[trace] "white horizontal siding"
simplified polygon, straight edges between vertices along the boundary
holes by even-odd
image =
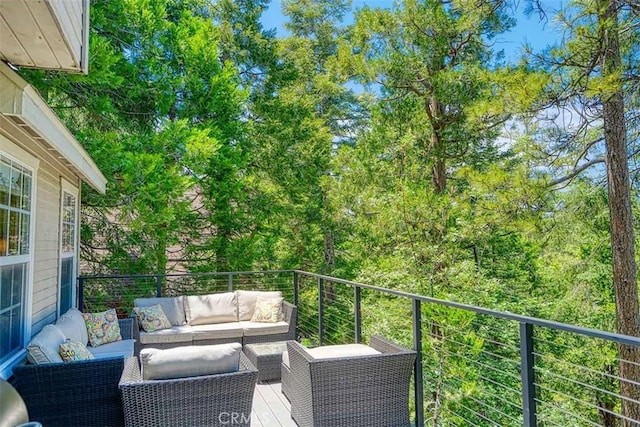
[[[33,273],[32,328],[33,335],[46,324],[55,319],[57,312],[58,295],[59,257],[60,191],[60,174],[50,164],[42,163],[38,173],[36,192],[34,264]]]

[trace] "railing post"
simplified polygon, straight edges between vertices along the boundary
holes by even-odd
[[[293,271],[293,304],[298,307],[299,289],[299,276],[297,271]]]
[[[520,342],[521,364],[522,396],[524,427],[533,427],[537,426],[536,404],[535,395],[536,397],[534,379],[535,374],[534,367],[534,354],[533,331],[533,325],[525,322],[520,322]]]
[[[416,427],[424,427],[424,407],[423,384],[423,373],[422,350],[422,331],[421,308],[421,300],[413,299],[413,334],[414,350],[417,352],[416,357],[414,373],[414,388],[415,410],[416,415],[415,424]]]
[[[356,343],[361,343],[362,339],[362,334],[361,311],[361,290],[359,286],[354,286],[354,303],[355,325],[355,337]]]
[[[156,284],[157,288],[156,291],[156,296],[158,297],[162,297],[162,276],[160,275],[156,275]]]
[[[321,346],[323,345],[324,327],[324,301],[323,303],[324,295],[324,281],[322,278],[318,278],[318,305],[319,303],[318,312],[318,325],[319,341],[319,345]]]
[[[83,297],[84,287],[84,278],[82,277],[78,277],[77,280],[78,287],[77,294],[77,306],[78,310],[83,311],[83,303],[84,295]]]
[[[233,276],[230,272],[228,275],[228,291],[231,292],[233,291]]]

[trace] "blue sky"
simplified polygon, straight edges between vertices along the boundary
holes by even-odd
[[[555,13],[549,13],[549,22],[541,22],[536,14],[526,18],[524,13],[526,0],[517,0],[517,6],[515,10],[517,24],[510,32],[500,35],[496,41],[496,47],[504,50],[507,60],[516,62],[525,43],[529,43],[536,52],[559,40],[560,33],[554,27],[552,18]],[[276,28],[279,35],[287,35],[283,28],[284,18],[281,12],[280,1],[273,0],[269,8],[263,16],[262,22],[265,28]],[[354,10],[366,5],[370,7],[390,7],[394,4],[392,0],[353,0],[353,6]],[[563,0],[543,0],[542,2],[546,9],[552,12],[560,7]],[[349,15],[344,20],[349,23],[353,20],[353,16]]]

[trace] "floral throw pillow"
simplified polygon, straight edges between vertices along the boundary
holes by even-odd
[[[64,343],[60,344],[59,349],[59,353],[64,362],[78,361],[96,359],[93,355],[87,348],[83,343],[69,339],[67,339]]]
[[[122,340],[120,329],[115,309],[111,309],[104,312],[98,313],[82,313],[86,325],[89,338],[89,342],[92,347],[96,347],[108,343]]]
[[[281,320],[283,316],[282,311],[282,304],[283,298],[279,297],[257,297],[255,309],[251,320],[252,322],[275,323]]]
[[[145,332],[152,332],[157,330],[168,329],[172,327],[172,326],[160,304],[147,307],[134,307],[134,312],[135,312],[139,323]]]

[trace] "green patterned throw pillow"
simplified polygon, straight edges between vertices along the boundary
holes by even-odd
[[[172,327],[172,326],[160,304],[147,307],[134,307],[134,312],[135,312],[139,323],[145,332],[152,332],[157,330],[168,329]]]
[[[283,298],[279,297],[257,297],[255,308],[251,322],[275,323],[281,320],[283,316],[282,313],[282,304]]]
[[[108,343],[122,340],[117,315],[115,309],[111,309],[104,312],[98,313],[83,313],[83,317],[86,325],[89,338],[89,342],[92,347],[96,347]]]
[[[95,359],[92,353],[88,350],[86,346],[80,342],[68,339],[63,343],[59,345],[59,353],[64,362],[78,361]]]

